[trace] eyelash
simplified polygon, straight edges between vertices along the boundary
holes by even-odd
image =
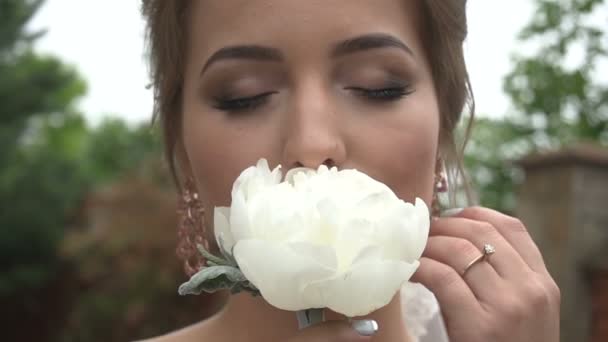
[[[254,96],[245,98],[227,99],[216,99],[217,104],[213,107],[217,109],[230,112],[236,112],[243,111],[252,110],[256,108],[260,105],[264,103],[269,95],[277,93],[275,92],[267,92]]]
[[[355,91],[365,97],[372,101],[395,101],[413,93],[413,89],[406,87],[393,87],[377,89],[370,89],[355,87],[345,88],[347,89]]]
[[[350,87],[345,89],[354,91],[371,101],[376,102],[386,102],[399,100],[414,92],[414,90],[408,87],[395,87],[376,89],[370,89],[355,87]],[[230,112],[243,112],[254,109],[261,105],[266,101],[268,96],[277,93],[275,92],[266,92],[252,97],[231,99],[216,99],[217,104],[213,107],[219,110]]]

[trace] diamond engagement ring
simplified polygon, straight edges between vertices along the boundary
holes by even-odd
[[[484,244],[483,249],[483,254],[481,254],[470,262],[464,269],[462,273],[462,276],[464,276],[468,270],[470,268],[475,264],[483,259],[488,257],[496,252],[496,250],[494,246],[490,244]]]
[[[484,253],[484,256],[488,256],[495,253],[495,251],[496,251],[494,246],[490,244],[485,244],[483,249]]]

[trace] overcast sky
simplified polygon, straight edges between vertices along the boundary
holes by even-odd
[[[75,66],[88,83],[88,93],[79,106],[91,123],[96,124],[106,115],[120,116],[132,123],[149,119],[152,104],[151,91],[144,88],[148,84],[147,69],[143,56],[143,36],[144,24],[139,13],[139,0],[48,0],[29,25],[33,28],[47,28],[49,33],[37,43],[37,51],[50,53]],[[502,78],[510,69],[510,56],[517,48],[515,37],[520,28],[530,19],[532,9],[531,0],[492,1],[484,0],[468,0],[469,36],[464,48],[477,104],[477,113],[498,117],[508,110],[508,100],[502,92]]]

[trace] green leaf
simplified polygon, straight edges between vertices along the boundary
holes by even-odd
[[[226,260],[230,262],[230,264],[236,267],[238,267],[236,260],[233,255],[233,251],[229,252],[225,250],[224,245],[224,240],[222,236],[220,236],[222,235],[218,236],[218,242],[220,251]]]
[[[221,265],[227,266],[236,267],[236,264],[233,264],[229,261],[216,256],[206,250],[201,244],[197,244],[197,248],[198,250],[201,254],[207,261],[207,262],[210,266]]]
[[[238,268],[230,266],[211,266],[202,269],[191,277],[190,280],[180,285],[178,292],[180,295],[193,294],[197,295],[203,292],[213,293],[219,290],[245,287],[245,284],[240,284],[248,281]]]

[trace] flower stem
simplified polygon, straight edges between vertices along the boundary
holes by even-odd
[[[315,324],[320,323],[324,321],[324,309],[315,308],[315,309],[300,310],[296,312],[297,319],[298,321],[299,329],[303,329]]]

